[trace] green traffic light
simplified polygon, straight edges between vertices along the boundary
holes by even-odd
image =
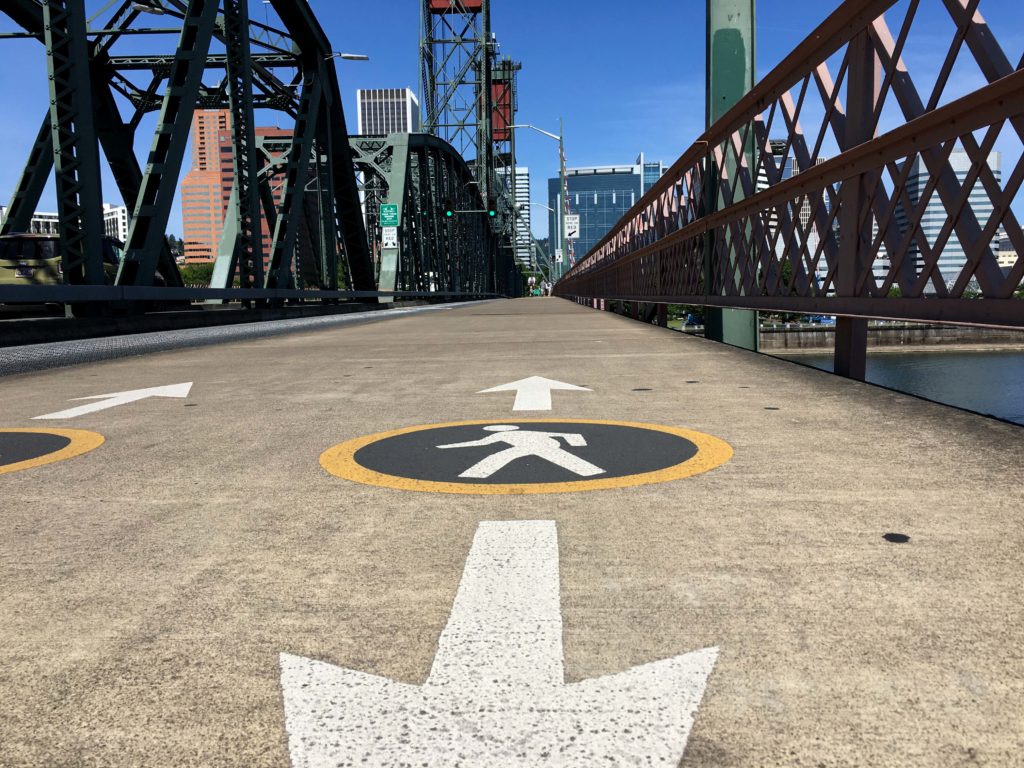
[[[450,218],[454,216],[454,211],[450,210],[446,210],[445,213],[446,217]]]
[[[497,214],[495,210],[492,209],[488,211],[488,215],[491,217],[496,217]]]

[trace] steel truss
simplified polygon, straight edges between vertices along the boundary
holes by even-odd
[[[518,219],[515,213],[515,133],[513,128],[517,106],[517,73],[522,66],[508,58],[498,58],[498,46],[491,33],[490,10],[492,0],[421,0],[422,27],[421,56],[424,131],[437,136],[454,147],[472,167],[483,205],[496,210],[497,214],[491,221],[491,228],[501,240],[499,248],[514,251]]]
[[[359,136],[350,139],[356,166],[363,181],[363,195],[368,229],[375,244],[380,242],[380,208],[382,204],[397,204],[400,223],[398,249],[377,249],[378,283],[381,291],[446,291],[451,293],[521,295],[522,279],[510,251],[499,248],[500,240],[492,230],[476,189],[472,171],[454,147],[434,136],[423,134],[393,134],[386,137]],[[456,212],[450,217],[445,215],[446,202],[452,204]]]
[[[1,10],[46,46],[51,87],[50,104],[9,207],[2,233],[26,231],[51,172],[55,172],[65,276],[73,284],[99,286],[105,282],[100,241],[103,232],[100,148],[130,213],[129,234],[116,285],[181,287],[182,282],[166,241],[166,227],[180,179],[193,113],[199,107],[231,110],[234,182],[214,288],[272,289],[376,290],[335,68],[328,58],[333,50],[306,1],[270,0],[282,30],[248,19],[248,0],[163,0],[110,2],[94,18],[87,18],[85,0],[7,0]],[[255,110],[275,110],[294,121],[294,133],[284,154],[282,203],[276,206],[255,132]],[[173,53],[162,56],[115,55],[118,42],[132,34],[164,35],[173,30],[149,28],[143,23],[153,11],[176,25],[177,41]],[[145,114],[159,113],[149,155],[143,167],[133,152],[137,131]],[[272,244],[268,270],[263,269],[261,208],[272,225]],[[318,183],[315,197],[307,193],[311,178]]]
[[[979,0],[940,0],[950,22],[951,41],[941,70],[916,83],[902,55],[909,39],[930,34],[917,17],[920,0],[897,4],[895,0],[848,1],[684,154],[662,179],[556,287],[556,294],[577,299],[688,304],[794,312],[1024,327],[1024,233],[1012,205],[1024,182],[1024,153],[999,176],[992,167],[992,152],[1000,132],[1024,143],[1024,62],[1012,65],[979,11]],[[981,71],[988,84],[971,93],[955,93],[952,76],[962,59]],[[994,243],[1001,228],[1020,255],[1012,266],[998,266]],[[952,274],[938,263],[944,248],[953,242],[963,249],[966,263]],[[949,160],[956,146],[965,151],[971,167],[960,179]],[[922,227],[926,211],[943,219],[938,236],[929,238]],[[982,190],[992,206],[976,212],[969,198]],[[783,170],[795,164],[800,173],[787,177]],[[918,187],[912,187],[911,173],[917,168]],[[830,143],[837,154],[826,160]]]

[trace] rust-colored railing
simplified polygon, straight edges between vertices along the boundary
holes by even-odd
[[[1024,234],[1014,208],[1024,175],[1024,60],[1012,64],[978,9],[982,0],[863,0],[846,2],[724,117],[687,150],[668,172],[556,286],[555,294],[570,298],[689,304],[860,317],[883,317],[1024,327]],[[911,72],[907,52],[928,47],[934,65]],[[936,12],[946,25],[946,40],[936,49]],[[965,72],[979,79],[965,88]],[[922,5],[932,14],[922,22]]]

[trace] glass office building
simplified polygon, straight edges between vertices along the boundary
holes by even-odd
[[[935,246],[948,219],[947,208],[936,190],[928,199],[920,224],[924,239],[930,247]],[[955,282],[966,265],[968,257],[955,229],[950,235],[938,259],[938,266],[948,284]],[[968,199],[968,204],[980,228],[984,229],[993,214],[994,206],[981,179],[975,181]],[[907,185],[907,197],[915,210],[927,191],[930,174],[919,156],[914,159]],[[971,156],[958,144],[952,152],[948,162],[960,185],[955,191],[959,196],[961,186],[965,184],[972,167]],[[924,267],[925,257],[920,246],[919,239],[914,238],[906,258],[916,265],[916,273],[920,274]],[[996,182],[1001,184],[1001,152],[993,151],[986,160]],[[912,219],[903,205],[899,205],[896,210],[896,218],[901,236],[905,235]],[[998,234],[991,245],[998,259],[1000,247]],[[876,276],[888,270],[889,265],[887,260],[881,265],[885,269],[876,269]]]
[[[642,153],[632,165],[587,167],[567,169],[568,213],[580,215],[580,237],[573,242],[573,257],[578,261],[597,244],[664,173],[664,165],[659,162],[646,162]],[[560,191],[560,180],[556,177],[548,181],[549,233],[553,248],[558,248],[558,234],[563,226],[563,210]],[[569,254],[564,254],[563,269],[569,268]]]

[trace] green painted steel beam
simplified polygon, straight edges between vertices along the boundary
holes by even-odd
[[[707,0],[707,30],[706,121],[709,128],[722,117],[754,87],[756,60],[756,0]],[[759,344],[758,313],[744,310],[709,308],[706,312],[706,332],[709,339],[757,351]],[[711,183],[719,175],[713,171],[706,174],[707,184],[705,203],[708,214],[720,206],[719,192]],[[714,241],[710,235],[706,244],[705,285],[713,285],[713,256],[715,248]],[[734,169],[728,177],[735,178]]]
[[[92,72],[93,100],[95,112],[95,124],[99,141],[114,179],[125,205],[130,211],[134,211],[143,180],[144,174],[134,150],[137,122],[125,123],[118,108],[110,83],[109,63],[104,53],[92,56]],[[162,238],[158,258],[158,271],[164,287],[184,287],[184,283],[167,240]]]
[[[52,132],[50,111],[48,109],[30,152],[28,159],[13,193],[0,233],[5,235],[14,232],[27,232],[43,191],[53,169],[54,160]]]
[[[263,284],[263,246],[260,209],[259,168],[257,155],[253,101],[253,81],[247,0],[223,0],[224,7],[223,26],[227,57],[226,75],[232,137],[233,191],[227,216],[232,218],[234,239],[229,245],[231,257],[231,283],[237,271],[242,288],[254,288]]]
[[[98,139],[95,131],[88,43],[86,36],[86,13],[84,0],[49,0],[43,7],[44,34],[49,72],[50,119],[62,260],[65,281],[71,284],[102,285],[105,281],[103,254],[104,227]]]

